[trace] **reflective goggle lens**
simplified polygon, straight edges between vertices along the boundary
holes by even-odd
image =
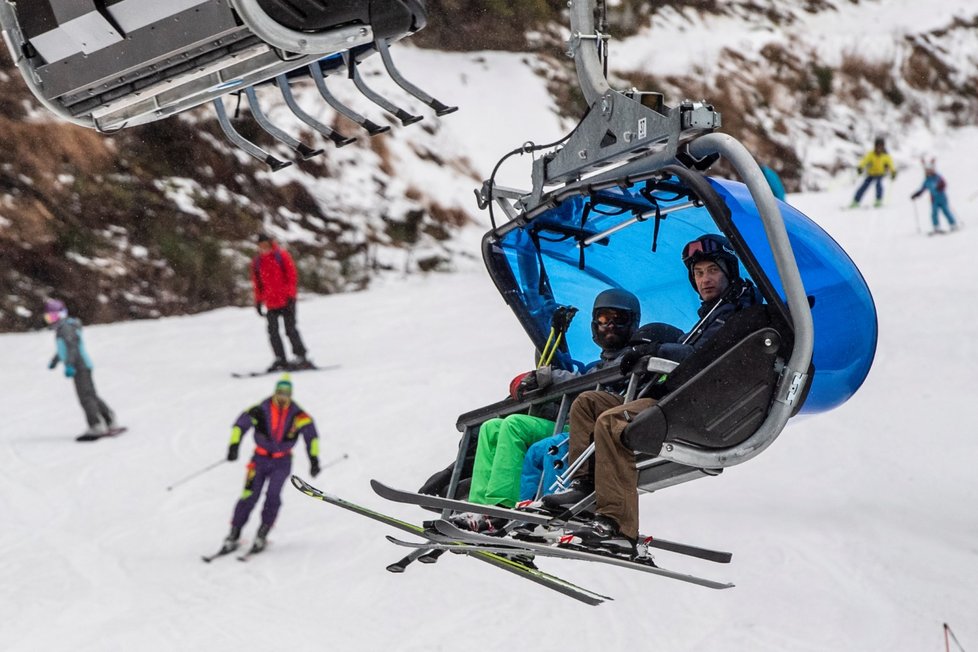
[[[685,264],[688,260],[698,254],[711,254],[720,251],[724,249],[723,245],[710,237],[690,242],[685,246],[682,255],[682,259]]]
[[[59,313],[55,312],[49,312],[44,314],[44,318],[45,322],[49,325],[53,324],[59,321],[60,317]]]
[[[614,309],[604,308],[596,311],[594,317],[595,323],[600,327],[617,327],[619,328],[628,326],[631,322],[631,315],[624,311]]]

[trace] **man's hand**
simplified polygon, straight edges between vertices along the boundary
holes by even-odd
[[[65,365],[64,369],[64,373],[66,377],[71,378],[75,376],[76,371],[74,367],[69,365]]]
[[[657,353],[660,346],[659,342],[651,342],[630,347],[621,358],[619,368],[622,375],[628,375],[641,369],[636,369],[642,360],[648,356],[653,356]]]
[[[51,370],[55,369],[60,360],[59,356],[55,355],[51,360],[48,365],[48,369]]]
[[[530,392],[548,387],[552,384],[552,375],[550,367],[541,367],[541,368],[518,375],[510,382],[510,396],[515,400],[523,400],[526,394]]]
[[[255,305],[256,312],[257,312],[259,316],[264,316],[265,314],[262,304],[260,302],[256,302]]]
[[[315,478],[319,474],[321,470],[319,460],[318,458],[312,458],[310,465],[310,473],[311,477]]]
[[[227,456],[227,461],[232,462],[238,459],[239,448],[239,444],[233,444],[229,446]]]

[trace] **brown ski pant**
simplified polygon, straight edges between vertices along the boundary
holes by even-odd
[[[638,413],[656,404],[655,399],[639,399],[625,404],[621,396],[607,392],[589,391],[579,395],[572,405],[570,411],[570,428],[569,459],[571,463],[577,460],[591,442],[595,443],[593,462],[589,460],[575,473],[575,477],[587,477],[593,473],[597,503],[597,513],[612,518],[625,536],[636,540],[638,533],[638,474],[635,465],[635,453],[621,443],[621,435],[628,423]]]

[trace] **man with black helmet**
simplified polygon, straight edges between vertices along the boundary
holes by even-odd
[[[513,507],[518,500],[523,460],[527,450],[531,445],[553,434],[555,421],[525,414],[513,414],[503,418],[488,419],[480,428],[468,499],[475,503]],[[640,303],[635,295],[623,289],[613,288],[599,293],[593,302],[591,326],[592,339],[601,349],[600,358],[586,366],[585,372],[619,364],[618,359],[637,330],[641,315]],[[521,400],[527,392],[545,388],[577,376],[575,372],[545,366],[517,376],[510,385],[511,398]],[[506,522],[474,513],[463,513],[452,518],[458,526],[477,531],[490,531]],[[624,387],[615,387],[608,390],[620,391]]]
[[[595,446],[593,465],[582,465],[567,491],[543,497],[544,506],[555,511],[565,509],[596,492],[596,519],[591,524],[568,531],[586,545],[597,546],[617,553],[634,554],[638,531],[637,473],[634,452],[621,443],[621,435],[632,416],[655,405],[655,399],[641,398],[624,404],[620,396],[603,392],[585,392],[576,399],[570,410],[571,461],[575,461],[593,440]],[[682,252],[682,260],[688,271],[690,283],[701,299],[698,323],[678,342],[647,341],[634,344],[621,358],[621,373],[628,374],[642,370],[649,355],[680,362],[706,343],[721,327],[732,313],[756,302],[752,283],[741,278],[738,260],[728,240],[720,235],[708,234],[686,244]]]

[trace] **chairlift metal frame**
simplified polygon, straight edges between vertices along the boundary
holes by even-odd
[[[218,106],[224,94],[248,93],[252,115],[264,130],[296,152],[301,160],[322,151],[301,143],[265,118],[253,89],[257,85],[277,85],[295,116],[338,146],[352,142],[302,111],[285,86],[315,70],[317,87],[324,73],[321,60],[338,54],[356,87],[406,125],[423,118],[374,93],[363,82],[357,66],[368,57],[380,53],[385,68],[397,84],[441,116],[457,109],[438,101],[405,79],[395,67],[389,50],[391,43],[424,28],[427,18],[423,0],[377,0],[326,4],[299,15],[283,0],[198,0],[99,2],[92,0],[37,0],[31,3],[0,0],[0,26],[11,57],[32,93],[43,106],[64,120],[106,133],[162,119],[203,104]],[[245,152],[279,170],[287,165],[254,143],[248,142],[231,126],[226,111],[216,110],[224,134]],[[389,130],[362,118],[356,121],[374,134]]]
[[[717,157],[723,157],[742,179],[756,205],[786,296],[783,312],[793,331],[794,341],[789,358],[783,363],[771,406],[764,421],[748,439],[728,448],[708,449],[673,441],[665,444],[655,460],[644,465],[667,468],[647,491],[707,475],[717,475],[722,469],[752,459],[773,443],[804,398],[814,346],[814,329],[808,299],[777,203],[756,161],[736,138],[714,131],[721,126],[721,117],[708,102],[685,100],[672,109],[659,102],[647,107],[649,95],[633,91],[619,92],[610,87],[601,66],[604,36],[596,30],[594,20],[596,0],[569,0],[571,35],[568,52],[573,56],[581,91],[590,108],[566,141],[533,160],[530,191],[495,185],[491,177],[476,192],[480,207],[498,206],[509,221],[495,224],[482,243],[485,255],[509,230],[527,228],[537,217],[568,199],[655,178],[666,166],[705,167]],[[581,244],[586,247],[641,219],[637,214],[608,231],[588,237]],[[479,411],[460,416],[459,427],[467,438],[475,431]],[[741,241],[738,253],[751,260],[752,256]],[[452,477],[451,492],[460,478]]]

